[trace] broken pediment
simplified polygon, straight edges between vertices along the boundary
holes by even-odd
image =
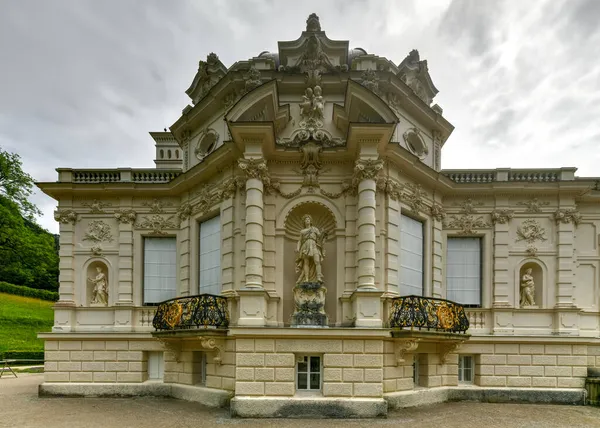
[[[227,70],[216,54],[210,53],[207,57],[206,61],[199,61],[199,66],[198,71],[194,78],[192,83],[185,93],[192,99],[193,104],[197,104],[208,92],[212,87],[216,85],[219,81],[227,72]]]
[[[308,17],[306,29],[296,41],[282,41],[278,42],[279,51],[280,71],[298,72],[307,73],[311,86],[320,83],[319,74],[327,72],[344,71],[348,71],[348,41],[338,41],[330,40],[321,29],[319,19],[317,15],[313,13]]]
[[[419,52],[416,50],[412,50],[406,58],[402,61],[398,67],[399,70],[397,76],[412,89],[415,94],[428,105],[430,105],[433,99],[438,92],[432,81],[428,71],[427,60],[420,60]]]

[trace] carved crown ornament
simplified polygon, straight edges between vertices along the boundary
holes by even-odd
[[[58,222],[63,224],[67,224],[72,223],[74,226],[79,219],[78,213],[71,209],[66,209],[64,210],[58,210],[54,212],[54,219]]]

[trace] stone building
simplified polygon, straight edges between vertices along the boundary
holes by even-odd
[[[219,406],[230,404],[233,414],[241,416],[299,415],[362,416],[384,415],[387,409],[450,399],[511,399],[554,402],[581,402],[587,368],[600,366],[599,267],[600,192],[597,179],[577,177],[574,168],[546,169],[440,170],[442,148],[454,129],[433,101],[437,92],[426,65],[415,49],[399,64],[327,37],[314,13],[298,40],[278,42],[278,52],[265,52],[227,67],[212,53],[202,62],[187,92],[192,102],[167,132],[150,132],[156,146],[155,169],[58,169],[58,182],[38,184],[44,192],[59,201],[55,219],[60,222],[60,300],[56,303],[54,330],[44,334],[46,359],[42,394],[169,395]]]

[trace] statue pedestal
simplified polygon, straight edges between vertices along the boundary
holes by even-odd
[[[326,289],[320,282],[303,282],[297,284],[294,288],[294,293],[295,309],[290,323],[294,327],[328,327],[328,317],[324,310]]]

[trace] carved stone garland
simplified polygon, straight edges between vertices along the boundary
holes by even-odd
[[[412,192],[407,192],[402,195],[402,199],[408,204],[410,208],[413,213],[418,214],[424,207],[424,203],[423,199],[425,195],[425,193],[422,189],[420,184],[414,184],[410,183],[405,186],[410,189]]]
[[[443,206],[434,202],[431,207],[430,210],[431,215],[436,221],[443,222],[445,219],[447,215]]]
[[[101,214],[105,213],[105,212],[103,208],[113,205],[112,204],[95,199],[91,202],[86,202],[82,203],[82,206],[87,207],[89,207],[92,214]]]
[[[134,224],[136,220],[137,216],[137,214],[134,210],[130,209],[121,209],[123,210],[119,210],[115,211],[114,215],[118,222],[122,224]]]
[[[492,211],[491,216],[492,223],[496,224],[497,223],[501,224],[505,224],[509,222],[514,216],[514,212],[512,210],[504,209],[496,209]]]
[[[528,201],[522,202],[517,202],[517,206],[518,205],[526,206],[526,212],[533,213],[539,213],[542,211],[540,207],[550,205],[550,203],[546,201],[539,201],[538,198],[533,198]]]
[[[581,220],[581,215],[578,210],[573,208],[567,209],[559,209],[554,213],[554,217],[557,224],[561,223],[565,224],[572,223],[577,227]]]
[[[169,229],[171,230],[179,228],[179,224],[175,221],[173,221],[175,214],[167,217],[161,215],[156,214],[148,216],[144,216],[141,221],[135,224],[136,229],[151,230],[152,233],[158,235],[164,235],[168,233],[164,229]]]

